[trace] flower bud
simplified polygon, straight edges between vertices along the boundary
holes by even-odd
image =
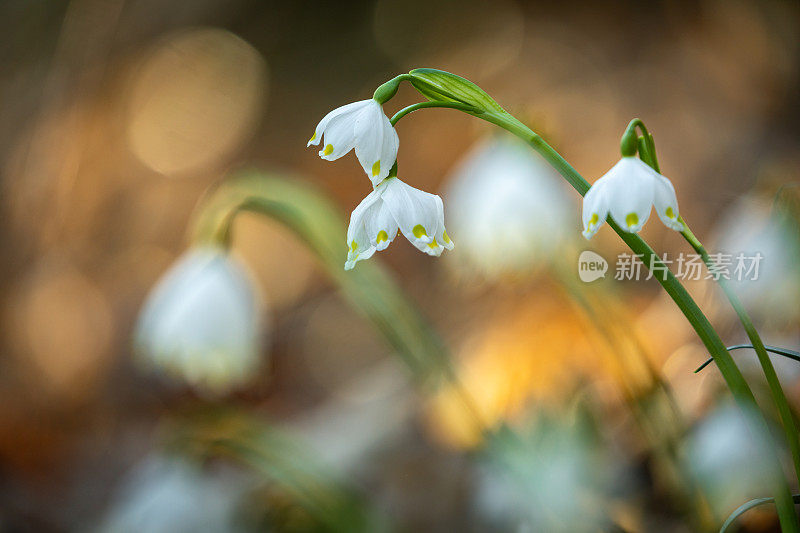
[[[636,133],[635,129],[632,128],[627,130],[623,135],[620,142],[620,149],[622,157],[631,157],[636,155],[638,142]]]
[[[471,81],[456,75],[440,70],[425,68],[410,70],[409,80],[414,87],[429,100],[451,102],[459,102],[474,107],[477,113],[484,113],[505,114],[503,108],[482,89]]]
[[[382,105],[391,99],[397,93],[401,79],[397,77],[386,82],[377,88],[372,98]]]

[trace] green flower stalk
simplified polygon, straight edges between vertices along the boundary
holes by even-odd
[[[482,433],[488,429],[472,399],[459,383],[443,342],[386,269],[376,262],[366,262],[353,272],[341,269],[343,252],[338,244],[345,230],[339,211],[325,196],[303,181],[252,170],[241,172],[213,191],[198,207],[193,225],[192,242],[195,247],[212,246],[226,251],[231,247],[235,218],[242,212],[256,213],[281,223],[301,240],[317,258],[321,266],[351,305],[374,325],[404,362],[418,385],[429,391],[446,383],[455,386],[477,432]]]
[[[800,482],[800,437],[795,419],[766,348],[751,318],[728,280],[721,276],[714,276],[716,280],[733,308],[752,344],[768,384],[771,396],[775,405],[788,442],[797,478]],[[636,139],[641,158],[656,172],[660,172],[653,137],[648,131],[641,120],[635,118],[629,125],[623,138],[635,135],[635,128],[639,127],[644,134]],[[684,238],[701,257],[708,269],[713,272],[716,266],[705,247],[688,226],[683,218],[679,216],[678,220],[682,226],[681,234]]]
[[[796,474],[800,481],[800,441],[796,422],[771,360],[763,342],[748,313],[728,281],[722,276],[717,281],[729,301],[753,346],[769,386],[770,392],[786,434],[792,456]],[[700,256],[709,269],[713,270],[716,266],[703,245],[686,225],[685,229],[681,232],[684,237]]]
[[[590,212],[586,230],[592,235],[606,218],[609,225],[635,254],[639,255],[645,265],[665,274],[655,277],[683,313],[713,358],[740,408],[746,412],[756,411],[759,415],[754,418],[754,433],[768,434],[767,422],[758,407],[753,393],[720,337],[694,300],[661,259],[643,239],[635,233],[643,226],[653,204],[660,217],[667,226],[690,235],[679,216],[674,190],[668,180],[657,174],[648,166],[634,158],[634,137],[630,134],[623,139],[621,148],[625,167],[605,182],[612,182],[611,191],[633,184],[637,187],[632,203],[610,195],[608,190],[594,199],[597,209]],[[408,81],[428,100],[405,108],[397,113],[390,121],[393,126],[404,116],[420,109],[440,107],[456,109],[487,121],[522,139],[554,167],[581,196],[586,196],[590,189],[589,183],[555,150],[540,136],[506,111],[480,87],[461,77],[436,69],[415,69],[392,80],[388,89],[381,91],[382,95],[393,95],[399,81]],[[773,490],[781,526],[784,531],[800,531],[800,527],[789,488],[783,475],[778,456],[774,448],[767,466],[780,482]],[[645,131],[644,142],[635,142],[637,150],[645,152],[647,161],[655,161],[655,149],[650,135]],[[743,322],[755,345],[761,345],[764,358],[770,362],[748,316]],[[768,379],[778,382],[773,370],[769,373],[765,364]],[[778,383],[773,397],[783,396]],[[738,312],[742,306],[733,303]],[[643,127],[638,121],[635,126]]]

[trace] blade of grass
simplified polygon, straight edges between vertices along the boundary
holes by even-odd
[[[733,523],[736,519],[749,510],[760,505],[770,503],[774,503],[775,499],[771,497],[761,498],[751,500],[743,504],[735,510],[730,515],[723,524],[720,529],[720,533],[725,533],[727,530]],[[800,503],[800,494],[792,495],[793,502],[796,504]]]
[[[783,356],[796,361],[800,363],[800,352],[774,346],[764,345],[765,350],[772,353]],[[753,344],[741,344],[727,347],[728,352],[729,351],[740,349],[754,349]],[[713,358],[709,358],[693,372],[697,373],[700,372],[710,364],[713,360]]]

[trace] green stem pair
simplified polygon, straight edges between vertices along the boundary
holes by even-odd
[[[787,439],[794,465],[796,475],[800,481],[800,440],[795,419],[774,367],[763,342],[748,313],[727,279],[720,276],[717,281],[736,313],[756,353],[767,382],[772,399],[776,406]],[[709,269],[713,271],[716,266],[703,245],[692,232],[686,223],[682,220],[685,228],[682,234],[686,240],[700,256]]]
[[[640,254],[645,265],[658,265],[668,276],[655,276],[685,315],[714,359],[738,403],[746,410],[760,412],[752,392],[716,331],[683,286],[666,267],[661,259],[642,238],[635,234],[625,232],[609,219],[609,225],[636,254]],[[770,389],[779,408],[796,466],[800,464],[800,446],[796,446],[798,439],[791,412],[770,360],[752,323],[735,295],[727,284],[723,282],[722,286],[732,303],[755,347],[760,345],[759,357],[770,385]],[[540,137],[515,119],[509,121],[497,120],[497,124],[526,141],[553,165],[572,185],[582,196],[588,191],[589,185],[561,156]],[[800,531],[789,486],[784,482],[777,488],[775,497],[781,524],[784,531]],[[784,479],[776,453],[772,466],[776,479]],[[757,420],[759,432],[768,435],[769,430],[765,419],[761,415]],[[707,265],[709,258],[705,250],[695,238],[697,243]],[[652,141],[648,139],[644,144],[651,151]]]

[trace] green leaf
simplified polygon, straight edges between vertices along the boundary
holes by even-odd
[[[460,102],[476,108],[482,112],[493,113],[505,113],[504,109],[482,89],[471,81],[456,75],[441,70],[425,68],[410,70],[410,83],[424,96],[430,100]]]
[[[747,511],[757,506],[768,503],[774,503],[774,498],[770,497],[765,498],[760,498],[751,500],[743,504],[735,510],[733,512],[725,521],[720,529],[720,533],[724,533],[732,524],[737,518]],[[791,496],[795,504],[800,503],[800,494]]]
[[[374,325],[408,366],[417,383],[433,387],[452,377],[453,371],[448,354],[441,339],[380,261],[376,258],[358,264],[357,268],[347,272],[343,268],[347,253],[345,220],[338,207],[308,182],[274,175],[257,170],[243,172],[219,186],[200,204],[194,223],[194,242],[227,246],[231,239],[232,222],[239,211],[250,211],[265,215],[285,225],[314,253],[323,269],[341,291],[342,296]]]

